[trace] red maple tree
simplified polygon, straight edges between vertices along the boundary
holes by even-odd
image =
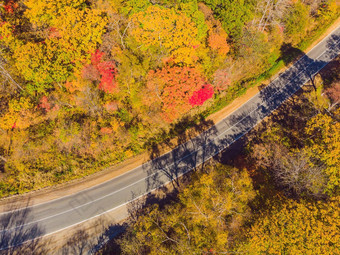
[[[51,109],[51,105],[48,101],[48,98],[45,96],[43,96],[40,101],[40,105],[39,103],[38,107],[43,109],[47,111],[46,112],[50,111]]]
[[[82,73],[82,75],[84,79],[88,79],[94,81],[100,81],[98,88],[101,90],[105,91],[107,93],[113,93],[116,91],[117,85],[115,78],[117,72],[115,67],[116,67],[114,62],[112,61],[104,61],[103,58],[105,57],[105,53],[98,50],[97,50],[92,54],[91,59],[91,64],[89,65],[84,66]]]
[[[18,8],[18,4],[12,0],[8,1],[5,1],[4,6],[3,6],[6,12],[10,14],[11,14],[15,11],[14,10]]]
[[[149,93],[145,97],[145,103],[149,105],[156,104],[160,104],[163,119],[170,123],[176,119],[177,119],[191,109],[193,105],[191,104],[190,99],[193,97],[194,93],[203,89],[203,91],[199,93],[200,101],[209,96],[211,97],[211,90],[210,92],[204,89],[207,83],[206,80],[197,69],[190,67],[171,67],[167,66],[163,68],[155,71],[150,71],[147,78],[147,86]]]
[[[203,105],[204,102],[212,97],[214,93],[214,89],[212,85],[211,84],[207,84],[197,91],[194,92],[192,96],[189,100],[189,102],[191,105],[192,106]]]
[[[104,61],[106,62],[102,62],[97,65],[97,68],[101,76],[101,81],[98,88],[108,93],[114,93],[115,90],[117,86],[116,85],[115,78],[116,72],[115,65],[114,63],[109,61]]]
[[[91,64],[95,66],[96,66],[100,63],[102,62],[102,58],[104,57],[105,53],[98,50],[96,50],[91,56]]]

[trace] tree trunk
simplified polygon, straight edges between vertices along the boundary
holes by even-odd
[[[0,155],[0,160],[5,161],[3,162],[7,162],[7,159]]]
[[[23,89],[12,77],[4,67],[3,66],[1,62],[0,65],[0,72],[11,81],[12,84],[16,86],[16,87],[22,91],[23,91]]]

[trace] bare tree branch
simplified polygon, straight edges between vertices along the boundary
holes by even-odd
[[[7,159],[0,155],[0,159],[7,163],[9,161]]]

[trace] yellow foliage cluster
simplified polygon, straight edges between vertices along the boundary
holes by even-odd
[[[306,128],[306,133],[313,138],[309,140],[309,145],[306,151],[310,157],[315,158],[324,163],[326,167],[325,172],[329,178],[327,187],[329,191],[340,187],[340,182],[340,122],[335,118],[333,118],[327,114],[320,113],[308,121]],[[337,109],[333,114],[338,117],[340,116],[340,109]]]
[[[146,213],[140,216],[133,228],[122,241],[123,254],[137,254],[144,249],[148,249],[151,254],[167,253],[172,254],[201,254],[205,252],[225,252],[230,248],[229,244],[232,231],[231,225],[241,225],[249,212],[248,202],[254,198],[255,194],[252,187],[252,182],[246,171],[240,171],[234,168],[228,167],[221,165],[215,165],[209,173],[201,174],[193,184],[185,188],[180,195],[180,203],[169,206],[162,210],[156,205],[148,208]]]
[[[163,9],[157,6],[151,6],[144,12],[140,12],[132,15],[130,19],[134,24],[130,32],[133,37],[141,47],[141,49],[147,50],[152,47],[168,50],[169,56],[173,59],[175,63],[184,63],[189,65],[194,63],[197,59],[196,50],[200,45],[199,41],[196,39],[198,31],[197,28],[190,18],[180,13],[174,9]]]
[[[339,209],[339,197],[336,197],[328,203],[320,202],[314,204],[305,202],[301,203],[293,201],[288,202],[281,208],[273,207],[269,215],[261,215],[258,222],[254,225],[248,235],[249,239],[246,244],[241,247],[240,251],[249,254],[337,254],[340,249],[340,235],[339,228],[340,224]]]
[[[84,53],[94,52],[100,42],[101,44],[101,36],[105,31],[105,27],[107,23],[107,19],[101,16],[101,11],[95,10],[88,10],[88,11],[67,7],[64,12],[61,13],[59,18],[53,24],[58,30],[60,38],[52,38],[49,40],[52,48],[56,46],[64,51],[73,52],[70,61],[75,63],[84,64]],[[81,38],[81,41],[78,39]]]
[[[13,28],[11,24],[7,22],[3,22],[0,17],[0,38],[1,42],[6,44],[9,45],[14,39],[14,37],[12,33]]]
[[[226,41],[227,35],[223,30],[224,33],[218,34],[219,33],[209,32],[209,36],[208,41],[209,41],[209,45],[212,49],[217,50],[219,54],[224,55],[226,55],[229,51],[229,46]]]
[[[11,46],[16,67],[27,81],[32,81],[35,86],[43,90],[42,84],[51,84],[55,82],[64,82],[72,73],[72,71],[78,72],[89,59],[90,53],[94,52],[101,40],[101,36],[105,31],[105,27],[107,23],[107,18],[102,16],[102,12],[98,10],[86,8],[85,1],[81,0],[53,1],[41,1],[27,0],[26,4],[28,8],[24,14],[36,27],[36,34],[39,35],[40,31],[44,31],[48,34],[37,42],[25,41],[18,38]]]
[[[56,14],[64,13],[68,8],[78,8],[85,5],[86,0],[58,0],[54,1],[42,0],[37,1],[35,0],[25,0],[24,2],[28,9],[24,14],[29,18],[31,22],[39,26],[41,26],[52,23],[59,17]]]
[[[17,128],[24,129],[30,126],[35,118],[36,116],[33,109],[34,107],[33,105],[28,98],[21,97],[20,99],[14,99],[9,102],[9,106],[8,110],[4,115],[0,117],[0,128],[6,130],[8,130],[13,127]]]

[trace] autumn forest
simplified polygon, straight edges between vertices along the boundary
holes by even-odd
[[[161,141],[171,134],[175,123],[185,115],[193,117],[208,111],[217,104],[235,98],[261,74],[279,60],[283,43],[294,47],[320,27],[324,26],[337,15],[336,1],[277,1],[228,1],[221,5],[220,1],[160,1],[156,2],[108,0],[92,1],[77,0],[59,1],[1,1],[0,29],[1,33],[1,74],[0,135],[1,175],[0,184],[2,196],[39,188],[83,176],[130,157],[148,148],[150,141]],[[270,12],[264,9],[270,3]]]
[[[336,0],[54,0],[0,0],[0,197],[32,191],[86,176],[133,157],[196,125],[211,114],[217,112],[251,88],[259,85],[296,59],[339,17],[339,7]],[[287,102],[271,117],[246,136],[241,151],[232,159],[213,160],[185,180],[164,203],[141,209],[124,235],[99,252],[110,254],[113,249],[125,254],[156,254],[163,253],[184,254],[217,254],[228,250],[238,253],[275,254],[335,254],[339,248],[339,157],[340,153],[339,98],[340,92],[338,59],[291,101]]]

